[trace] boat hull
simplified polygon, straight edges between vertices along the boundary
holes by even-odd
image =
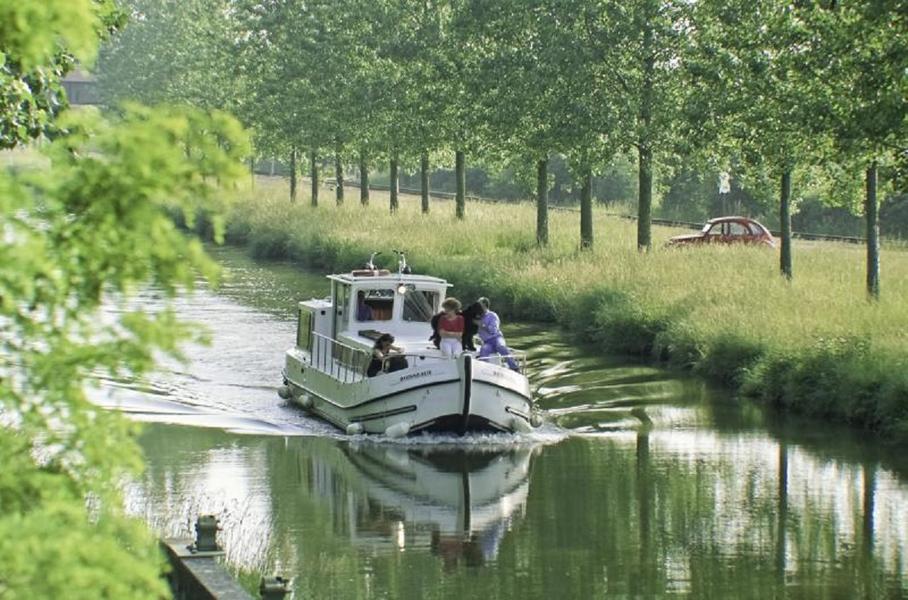
[[[401,370],[373,377],[344,382],[312,367],[305,352],[289,351],[283,375],[289,390],[289,399],[313,414],[349,433],[370,433],[396,436],[426,431],[463,433],[475,431],[524,432],[531,430],[533,404],[527,378],[502,366],[481,361],[466,353],[457,358],[418,363]]]

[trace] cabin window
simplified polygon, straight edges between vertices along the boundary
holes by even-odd
[[[357,292],[356,309],[356,320],[359,322],[382,321],[391,320],[392,316],[394,297],[394,291],[390,289],[373,289],[369,290],[361,290]]]
[[[300,308],[297,329],[297,346],[304,350],[308,350],[311,344],[312,322],[312,313],[308,310],[304,308]]]
[[[415,290],[407,292],[404,298],[403,317],[404,321],[419,322],[429,322],[434,314],[437,312],[438,300],[438,293],[429,291]]]

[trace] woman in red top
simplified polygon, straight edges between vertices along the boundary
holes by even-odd
[[[462,339],[464,328],[464,320],[463,316],[457,314],[461,307],[460,303],[456,298],[450,297],[445,300],[442,304],[442,308],[445,313],[438,319],[438,326],[440,338],[440,349],[445,356],[453,357],[459,355],[462,351]]]

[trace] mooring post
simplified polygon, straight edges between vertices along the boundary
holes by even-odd
[[[286,594],[290,591],[289,580],[283,578],[278,576],[272,577],[264,577],[261,582],[259,590],[262,600],[283,600]]]
[[[199,516],[195,526],[196,537],[194,541],[187,538],[175,538],[163,540],[162,545],[172,568],[168,578],[175,600],[252,600],[252,596],[242,588],[218,560],[224,553],[217,544],[216,536],[219,529],[217,517],[212,515]]]
[[[194,546],[196,552],[220,552],[221,550],[217,543],[216,536],[219,529],[217,517],[213,515],[203,515],[198,517],[195,527],[196,533],[196,540]]]

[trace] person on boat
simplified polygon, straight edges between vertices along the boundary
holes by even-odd
[[[369,321],[373,320],[373,315],[372,308],[365,302],[365,292],[359,291],[357,296],[358,301],[357,310],[357,321]]]
[[[452,357],[459,355],[462,351],[462,339],[464,331],[464,317],[458,313],[461,307],[460,302],[455,298],[449,297],[442,304],[444,314],[438,319],[438,327],[440,339],[440,349],[445,356]]]
[[[483,359],[495,354],[505,356],[508,365],[513,371],[518,371],[518,365],[506,343],[500,328],[500,320],[497,314],[490,309],[490,302],[488,298],[482,297],[477,300],[482,309],[482,313],[477,322],[478,326],[478,333],[482,343],[478,358]]]
[[[478,303],[474,303],[457,312],[464,317],[464,330],[461,341],[463,350],[473,351],[477,350],[474,343],[474,337],[477,332],[477,320],[481,312],[481,308]],[[445,314],[444,311],[440,311],[431,318],[430,323],[432,334],[429,339],[437,349],[440,346],[441,337],[439,331],[439,320]]]
[[[432,334],[429,338],[429,341],[432,342],[435,348],[440,348],[440,344],[441,338],[439,331],[439,322],[440,318],[444,315],[444,311],[440,311],[432,317],[430,321],[430,325],[432,330]]]
[[[482,313],[482,306],[477,302],[464,307],[460,314],[464,317],[465,327],[462,339],[462,346],[465,351],[476,351],[474,340],[475,335],[478,333],[478,320]]]
[[[391,372],[405,368],[408,366],[405,356],[399,356],[403,349],[393,345],[395,339],[391,334],[385,333],[377,338],[372,351],[372,357],[366,371],[367,377],[373,377],[382,372]]]

